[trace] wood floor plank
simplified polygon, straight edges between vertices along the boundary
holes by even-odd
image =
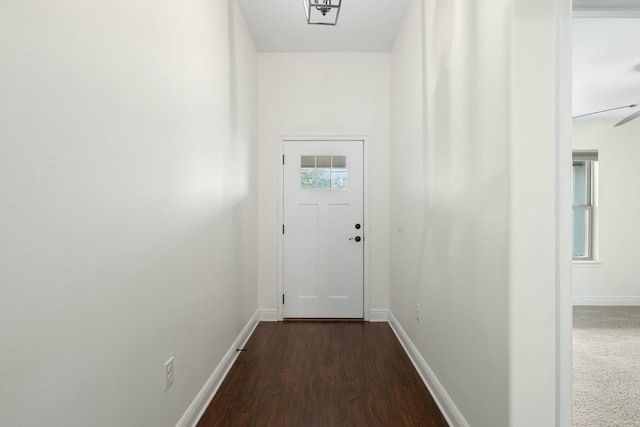
[[[351,322],[288,322],[264,322],[259,324],[198,424],[198,427],[234,426],[447,426],[446,421],[387,323]]]

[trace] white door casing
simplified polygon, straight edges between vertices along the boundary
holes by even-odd
[[[283,190],[283,295],[284,318],[363,318],[364,272],[364,189],[363,140],[353,141],[284,141]]]

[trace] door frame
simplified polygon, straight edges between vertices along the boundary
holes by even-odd
[[[555,256],[556,266],[556,370],[556,426],[561,427],[569,427],[573,425],[573,402],[572,377],[573,373],[572,352],[573,317],[572,292],[572,225],[573,219],[571,207],[572,199],[572,172],[571,168],[573,127],[572,114],[572,32],[573,10],[572,0],[561,0],[557,6],[556,28],[558,39],[556,54],[556,167],[556,243],[556,252]]]
[[[557,426],[568,427],[573,426],[572,401],[572,375],[573,371],[572,356],[573,311],[572,272],[572,249],[573,245],[571,234],[573,219],[571,215],[572,191],[571,181],[572,131],[571,107],[572,103],[572,21],[577,18],[585,17],[592,18],[603,18],[620,17],[620,13],[627,17],[640,17],[640,11],[608,9],[605,1],[599,1],[589,7],[584,7],[579,11],[575,11],[571,0],[560,0],[559,5],[559,18],[557,24],[559,39],[557,56],[558,62],[556,69],[559,83],[556,89],[557,103],[557,162],[556,169],[557,179],[556,216],[557,220],[556,237],[557,252],[556,257],[557,268],[556,275],[557,317],[556,321],[557,343],[557,371],[556,395],[557,407]]]
[[[284,306],[281,298],[284,293],[284,237],[281,231],[284,221],[284,170],[282,163],[285,142],[317,142],[356,141],[363,142],[363,209],[364,221],[363,230],[364,236],[368,236],[371,229],[370,224],[370,205],[369,140],[368,136],[360,136],[348,135],[344,136],[334,135],[328,136],[316,135],[312,136],[307,135],[303,136],[279,136],[279,154],[276,160],[279,162],[278,193],[278,275],[277,300],[277,321],[284,321]],[[370,321],[370,273],[369,269],[370,249],[370,239],[365,237],[364,241],[363,272],[363,321]]]

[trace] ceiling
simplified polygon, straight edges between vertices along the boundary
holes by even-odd
[[[640,0],[574,0],[573,41],[573,114],[577,115],[640,102]],[[343,0],[337,26],[307,25],[303,0],[238,0],[259,52],[389,52],[410,0]],[[579,120],[606,120],[614,122],[637,110],[625,109],[609,113],[591,116]]]
[[[389,52],[410,0],[343,0],[337,26],[307,25],[303,0],[238,0],[251,32],[258,51],[263,52]]]
[[[625,105],[640,104],[640,18],[576,18],[573,23],[573,114],[578,115]],[[609,120],[613,123],[639,109],[622,109],[614,112],[586,117],[579,120]]]
[[[574,0],[574,19],[572,24],[573,42],[573,114],[578,115],[628,105],[640,103],[640,0]],[[639,109],[627,108],[577,119],[581,121],[606,121],[613,124]]]

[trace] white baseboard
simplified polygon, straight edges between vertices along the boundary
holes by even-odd
[[[371,309],[369,312],[369,321],[372,322],[388,322],[389,318],[389,311],[386,309]]]
[[[373,322],[388,322],[388,313],[389,313],[387,309],[373,309],[369,311],[369,317],[368,321]],[[274,322],[278,321],[278,311],[275,309],[259,309],[259,320],[262,321]]]
[[[572,300],[574,306],[640,306],[640,296],[574,296]]]
[[[427,387],[446,420],[451,427],[469,427],[469,425],[431,369],[402,327],[390,310],[388,313],[389,323],[420,376]]]
[[[278,317],[278,313],[277,309],[259,309],[259,317],[260,321],[276,322],[279,320]]]
[[[195,427],[231,368],[238,356],[237,348],[243,348],[259,322],[259,313],[257,310],[240,333],[212,374],[196,397],[182,417],[177,423],[176,427]]]

